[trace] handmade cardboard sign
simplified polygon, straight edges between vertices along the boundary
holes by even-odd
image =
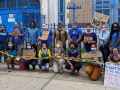
[[[84,41],[93,41],[93,37],[84,37]]]
[[[11,36],[18,36],[20,33],[20,31],[11,31]]]
[[[90,52],[88,53],[82,53],[81,56],[83,58],[96,57],[102,57],[102,53],[100,51],[96,51],[95,53]]]
[[[104,81],[104,85],[110,87],[116,88],[120,89],[120,65],[107,62],[106,61],[105,70],[105,75],[104,79],[105,77]]]
[[[100,28],[102,24],[107,24],[109,17],[109,16],[99,13],[95,12],[94,17],[91,22],[91,26],[92,25],[96,27]]]
[[[42,37],[41,35],[40,40],[46,41],[48,39],[49,31],[43,31],[42,33]]]
[[[34,50],[31,49],[31,50],[23,50],[23,55],[26,59],[31,59],[34,58]],[[27,57],[24,56],[27,56]],[[28,57],[28,58],[27,58]]]

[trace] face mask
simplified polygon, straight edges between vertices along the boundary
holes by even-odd
[[[92,29],[88,28],[87,27],[87,31],[90,31]]]
[[[56,44],[56,47],[59,48],[60,46],[60,44]]]
[[[70,48],[70,51],[74,51],[74,48]]]
[[[31,28],[34,28],[34,25],[31,25]]]
[[[118,28],[113,28],[113,30],[118,30]]]
[[[46,50],[48,48],[43,48],[43,50]]]
[[[76,26],[72,26],[73,29],[76,29]]]
[[[114,57],[115,56],[118,56],[118,53],[117,52],[113,52]]]
[[[46,31],[47,27],[42,27],[44,31],[45,29]]]
[[[13,26],[15,27],[19,27],[19,25],[15,25],[17,26]]]
[[[106,30],[107,29],[102,29],[102,32],[105,32]]]
[[[12,45],[10,44],[7,46],[10,48],[12,48]]]
[[[96,51],[96,48],[91,48],[91,51]]]
[[[61,26],[63,25],[58,25],[59,28],[63,27]]]
[[[27,46],[27,49],[31,49],[31,46]]]

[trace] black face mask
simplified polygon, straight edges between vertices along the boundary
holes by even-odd
[[[35,26],[36,25],[31,25],[31,28],[34,28]]]

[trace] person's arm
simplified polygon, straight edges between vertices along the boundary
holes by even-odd
[[[24,37],[25,36],[23,30],[21,30],[21,36]]]
[[[100,40],[105,41],[109,39],[110,35],[110,33],[107,33],[103,39],[103,37],[99,37]]]
[[[19,56],[18,50],[16,53],[17,56]]]
[[[42,32],[40,30],[39,34],[39,38],[38,36],[39,40],[42,40],[40,39],[42,35]]]
[[[36,52],[34,52],[34,58],[36,56]]]
[[[99,37],[100,33],[99,34],[99,29],[97,28],[96,32],[96,36]]]
[[[68,35],[69,40],[72,41],[74,40],[71,39],[71,35]]]
[[[13,31],[13,29],[12,29],[9,34],[9,37],[11,37],[11,31]]]
[[[55,56],[53,55],[56,55],[52,52],[53,59],[58,62],[60,60]]]
[[[27,29],[26,40],[28,43],[29,39],[29,29]]]
[[[56,39],[56,29],[54,32],[54,36]]]
[[[78,54],[77,59],[80,59],[80,55],[79,56]],[[77,61],[79,60],[75,61],[77,63],[80,61]]]
[[[71,62],[68,60],[67,61],[67,62],[71,67],[70,66],[71,70],[73,70],[73,66]],[[69,57],[68,53],[67,56],[68,57]]]
[[[41,57],[41,53],[42,53],[40,49],[39,52],[38,56],[40,61],[42,61]]]
[[[120,32],[119,32],[117,41],[114,47],[115,49],[120,43]]]
[[[52,34],[51,39],[52,37],[52,42],[51,46],[53,46],[54,39]]]
[[[109,43],[109,49],[111,53],[112,51],[111,44],[111,40]]]
[[[81,29],[77,29],[80,31],[78,31],[79,35],[79,37],[77,41],[75,42],[79,43],[80,40],[81,42],[82,36],[82,30]]]

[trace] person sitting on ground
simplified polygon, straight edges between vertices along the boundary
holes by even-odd
[[[76,50],[78,46],[78,44],[76,42],[72,41],[71,41],[69,45],[70,49],[70,51],[68,51],[67,57],[69,57],[73,59],[74,60],[67,60],[67,64],[65,66],[66,69],[70,69],[72,71],[71,74],[72,76],[74,73],[76,69],[77,71],[76,76],[79,76],[79,71],[82,66],[82,63],[78,61],[73,61],[79,59],[80,59],[80,53]],[[76,58],[78,59],[75,59]]]
[[[41,75],[42,71],[42,67],[44,64],[45,70],[49,70],[49,65],[51,64],[51,60],[50,56],[51,58],[51,53],[49,49],[48,50],[48,45],[45,43],[44,42],[41,46],[42,48],[43,49],[39,50],[39,55],[38,53],[39,58],[38,62],[40,70],[39,72]],[[43,57],[44,59],[42,59]],[[46,58],[47,59],[45,59],[45,58]]]
[[[57,40],[56,45],[55,46],[57,47],[53,49],[52,56],[55,56],[53,57],[54,60],[53,60],[53,68],[55,73],[58,73],[59,71],[60,70],[60,72],[62,74],[63,73],[63,64],[65,63],[65,60],[61,58],[60,57],[63,57],[65,55],[65,50],[62,48],[62,44],[61,41]],[[59,57],[59,56],[61,56]],[[60,68],[60,69],[59,69]]]
[[[113,48],[112,52],[113,50],[113,55],[111,56],[110,57],[108,61],[111,62],[115,63],[120,64],[120,60],[119,49],[117,48]]]
[[[26,68],[26,70],[29,70],[30,69],[29,65],[31,64],[33,68],[34,71],[35,69],[36,64],[37,66],[37,60],[27,58],[26,57],[24,61]],[[26,46],[26,50],[34,50],[34,54],[33,57],[37,56],[36,55],[36,50],[33,48],[32,47],[31,43],[27,42]]]
[[[99,79],[100,75],[101,77],[102,68],[102,64],[99,64],[99,62],[103,63],[103,57],[90,57],[89,60],[95,60],[99,61],[95,63],[90,63],[85,70],[85,72],[89,77],[92,81],[94,81],[98,79]],[[91,53],[94,53],[98,51],[96,50],[97,48],[95,44],[92,44],[91,47]]]
[[[11,71],[9,67],[10,63],[13,70],[14,68],[14,64],[15,66],[17,62],[19,65],[19,62],[17,60],[14,56],[18,56],[19,57],[18,51],[16,50],[14,45],[12,41],[10,41],[9,40],[8,45],[5,51],[6,54],[10,54],[8,55],[7,56],[7,60],[6,58],[7,66],[7,71],[10,72]]]

